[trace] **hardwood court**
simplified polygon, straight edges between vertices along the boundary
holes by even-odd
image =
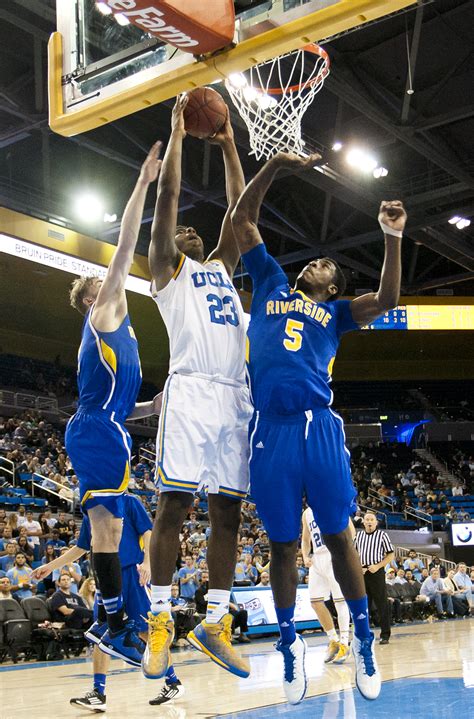
[[[318,634],[306,636],[308,644],[307,665],[309,684],[307,698],[299,706],[285,704],[281,684],[281,657],[273,650],[273,641],[255,641],[244,650],[250,658],[252,672],[249,679],[239,679],[222,670],[194,650],[181,649],[173,652],[173,662],[187,693],[180,701],[162,706],[149,706],[148,700],[156,696],[163,682],[146,680],[139,671],[128,667],[118,660],[112,662],[107,685],[107,717],[138,719],[155,716],[170,719],[218,718],[235,719],[265,719],[277,716],[306,717],[328,719],[351,718],[430,719],[434,716],[451,719],[471,714],[474,706],[474,619],[457,620],[404,626],[394,629],[389,646],[377,647],[377,655],[384,682],[379,700],[372,702],[364,701],[354,687],[353,659],[341,666],[324,666],[325,640]],[[81,659],[47,664],[0,666],[1,703],[0,708],[1,719],[41,719],[86,717],[91,713],[69,705],[69,697],[81,695],[91,688],[91,660]]]

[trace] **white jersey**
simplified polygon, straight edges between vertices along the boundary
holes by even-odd
[[[321,531],[314,518],[312,509],[308,507],[303,514],[303,521],[305,521],[309,530],[311,538],[312,548],[313,555],[317,555],[330,554],[323,540]]]
[[[222,262],[218,260],[208,261],[202,264],[183,255],[173,276],[164,289],[157,291],[152,282],[152,295],[159,309],[168,332],[170,347],[170,360],[169,373],[198,374],[231,380],[240,384],[245,384],[245,355],[246,325],[243,309],[237,292]]]

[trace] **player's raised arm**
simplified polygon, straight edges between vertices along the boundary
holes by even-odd
[[[175,239],[181,181],[182,143],[186,133],[184,126],[183,112],[189,98],[184,94],[177,97],[172,113],[172,130],[170,138],[165,154],[159,180],[156,205],[151,234],[151,241],[149,249],[149,266],[157,290],[163,289],[171,279],[178,265],[180,253],[175,243]]]
[[[351,304],[352,315],[355,322],[363,326],[373,321],[385,312],[397,306],[399,299],[401,279],[401,249],[402,235],[408,217],[401,201],[383,201],[380,206],[378,218],[385,239],[385,252],[379,287],[377,293],[368,293],[354,299]]]
[[[147,192],[149,184],[157,179],[161,166],[161,160],[158,159],[162,144],[159,140],[152,147],[142,166],[139,177],[132,194],[127,204],[123,215],[117,247],[110,264],[105,278],[99,291],[95,305],[93,319],[97,328],[107,332],[110,328],[109,323],[114,324],[117,319],[122,320],[127,311],[125,291],[125,283],[131,267],[137,242]]]
[[[223,222],[217,247],[210,255],[208,259],[219,259],[223,262],[230,277],[232,277],[240,257],[240,252],[232,229],[231,214],[245,186],[245,180],[240,160],[235,143],[233,130],[230,122],[229,111],[227,107],[227,116],[223,127],[208,141],[212,144],[218,144],[222,149],[225,168],[226,192],[228,207]]]
[[[305,158],[289,153],[279,153],[265,163],[258,173],[248,184],[240,197],[234,210],[231,215],[234,234],[242,255],[263,242],[257,226],[262,202],[268,190],[278,171],[282,169],[298,172],[314,166],[322,157],[317,153]]]

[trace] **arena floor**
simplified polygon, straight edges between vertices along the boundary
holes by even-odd
[[[298,706],[286,705],[281,687],[281,657],[274,652],[272,641],[256,641],[244,649],[250,658],[252,671],[249,679],[241,680],[223,671],[194,650],[181,649],[172,654],[176,670],[186,690],[185,696],[177,702],[161,706],[150,706],[147,701],[158,694],[162,684],[144,679],[140,671],[128,668],[120,661],[113,661],[107,685],[107,717],[132,719],[155,716],[171,719],[265,719],[277,716],[309,717],[326,719],[381,718],[453,719],[472,714],[474,703],[474,619],[460,619],[452,621],[418,624],[394,629],[390,644],[376,650],[384,682],[380,698],[374,702],[365,702],[354,688],[353,661],[341,666],[326,667],[323,662],[325,642],[321,635],[308,635],[307,667],[310,679],[308,697]],[[83,694],[91,688],[90,674],[91,664],[87,658],[69,661],[8,666],[0,666],[1,704],[0,715],[2,719],[44,719],[88,716],[89,712],[70,706],[69,697]]]

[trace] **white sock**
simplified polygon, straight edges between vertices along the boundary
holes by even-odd
[[[327,632],[327,635],[330,641],[338,641],[338,637],[335,627]]]
[[[224,615],[229,612],[230,590],[210,590],[208,592],[208,601],[206,617],[206,623],[218,623]]]
[[[162,612],[171,612],[171,607],[170,601],[171,593],[171,585],[155,585],[151,584],[151,610],[153,614],[158,614]]]
[[[337,614],[340,636],[340,642],[348,647],[349,644],[349,635],[350,615],[348,606],[345,601],[335,601],[335,606]]]

